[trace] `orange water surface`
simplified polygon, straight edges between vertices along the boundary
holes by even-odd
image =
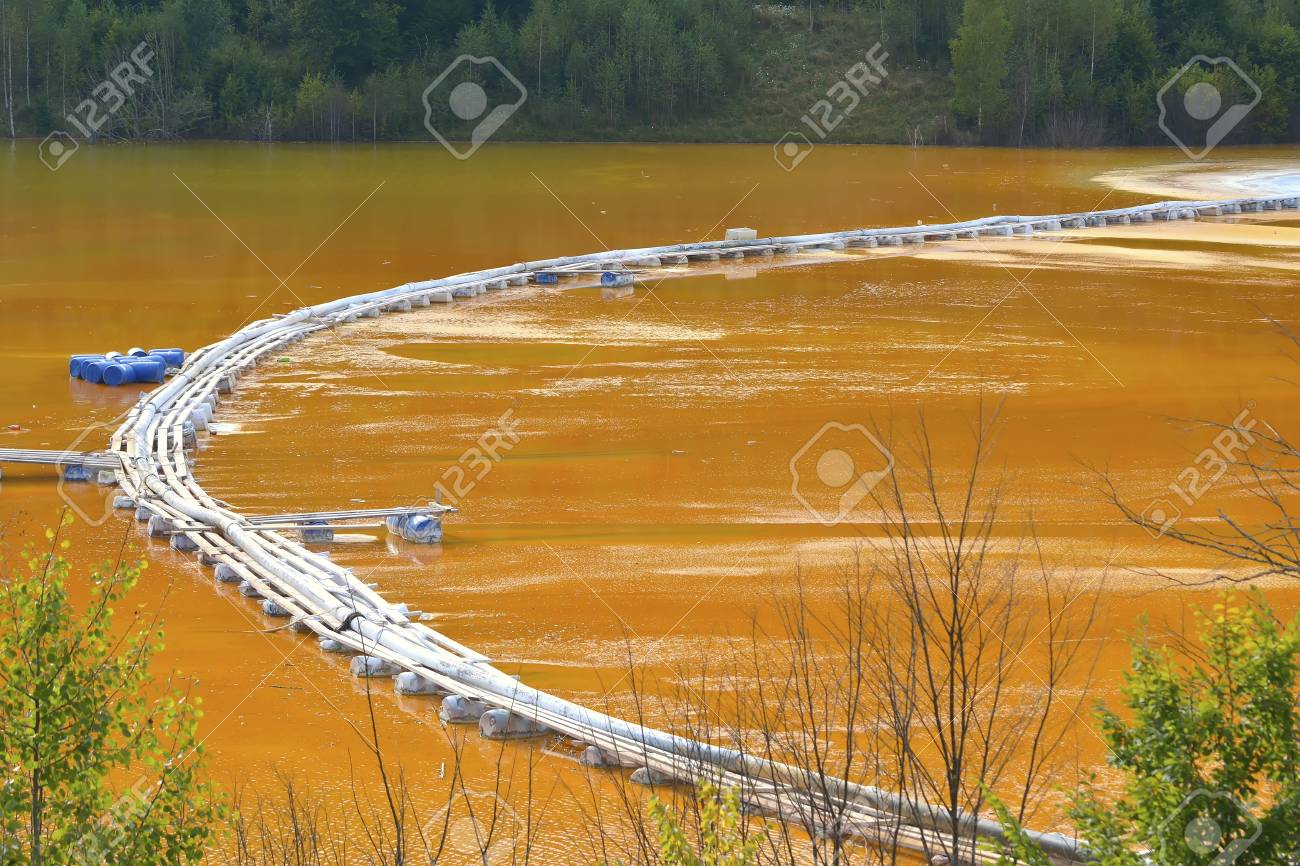
[[[808,507],[837,509],[802,461],[827,451],[819,432],[891,425],[905,441],[922,409],[955,486],[979,403],[1003,405],[994,456],[1018,520],[1030,514],[1051,553],[1108,576],[1098,629],[1097,699],[1113,697],[1139,615],[1171,628],[1213,591],[1173,588],[1149,570],[1196,577],[1222,562],[1126,526],[1095,488],[1102,467],[1138,507],[1160,498],[1213,436],[1178,419],[1230,420],[1245,408],[1260,422],[1294,430],[1300,414],[1293,387],[1280,380],[1286,346],[1267,318],[1297,324],[1300,223],[1282,214],[1088,230],[1049,238],[950,242],[913,249],[852,250],[649,272],[630,294],[533,286],[367,322],[308,338],[247,376],[200,445],[194,472],[209,492],[248,514],[407,504],[428,500],[465,453],[508,412],[519,436],[461,497],[440,547],[390,542],[383,532],[328,548],[333,557],[532,685],[596,706],[630,704],[629,664],[658,681],[683,680],[765,620],[801,570],[815,598],[833,587],[839,566],[873,529],[865,518],[825,526]],[[1179,164],[1167,150],[1039,151],[823,147],[789,173],[761,146],[491,145],[463,163],[431,145],[364,147],[211,144],[84,148],[53,174],[22,141],[0,156],[0,448],[97,448],[139,393],[67,380],[66,355],[143,345],[196,348],[270,314],[403,282],[556,255],[721,237],[724,227],[749,225],[765,235],[1116,207],[1167,197],[1231,197],[1244,179],[1295,167],[1289,150],[1231,151],[1204,167]],[[100,526],[78,524],[77,555],[100,560],[126,538],[152,560],[139,601],[164,612],[168,638],[160,667],[195,679],[206,708],[202,731],[215,778],[265,788],[280,771],[346,804],[349,775],[372,786],[366,689],[310,640],[283,631],[192,559],[146,538],[125,513],[106,513],[102,492],[88,487],[67,494]],[[455,752],[430,700],[372,692],[383,751],[429,812],[444,799]],[[566,749],[532,745],[537,843],[553,862],[592,862],[580,809],[589,781]],[[55,520],[63,501],[49,471],[5,467],[0,496],[6,556]],[[498,746],[471,736],[463,741],[466,778],[484,788],[507,756],[518,806],[529,746]],[[1241,491],[1214,488],[1185,512],[1189,521],[1244,503]],[[1103,748],[1082,720],[1070,741],[1085,763],[1099,761]],[[1295,609],[1300,592],[1281,583],[1267,590],[1283,614]],[[884,459],[861,437],[836,447],[868,461]]]

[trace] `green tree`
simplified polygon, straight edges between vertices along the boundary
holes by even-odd
[[[1008,52],[1011,40],[1011,29],[1002,0],[966,0],[960,30],[951,44],[954,91],[953,106],[958,115],[975,122],[976,127],[982,129],[985,123],[995,123],[1001,118],[1008,105],[1006,82],[1008,74]]]
[[[758,837],[746,838],[744,822],[736,790],[721,792],[705,781],[699,786],[697,804],[699,813],[698,846],[692,845],[681,825],[665,804],[656,797],[652,798],[649,806],[650,816],[656,828],[662,866],[756,866],[758,859]]]
[[[1276,619],[1259,593],[1247,597],[1231,596],[1201,617],[1201,645],[1176,651],[1142,640],[1134,643],[1132,668],[1124,683],[1125,714],[1103,709],[1100,722],[1112,765],[1122,776],[1122,794],[1108,797],[1098,779],[1089,779],[1069,812],[1098,866],[1141,866],[1153,862],[1166,866],[1285,866],[1296,862],[1300,838],[1300,617],[1287,626]],[[1000,804],[996,808],[1004,825],[1011,828],[1011,852],[1002,861],[1048,865]]]
[[[350,85],[358,84],[369,73],[384,66],[398,48],[397,8],[391,0],[295,0],[293,11],[294,31],[304,56],[325,59],[325,73],[336,72]]]
[[[5,651],[0,657],[0,756],[6,775],[0,786],[0,863],[9,864],[110,864],[114,866],[197,863],[222,811],[213,789],[199,777],[204,757],[196,737],[197,701],[177,689],[152,683],[148,665],[161,644],[161,631],[154,623],[115,628],[114,608],[125,600],[146,565],[102,567],[89,574],[89,602],[79,610],[70,598],[70,565],[62,555],[68,544],[50,530],[45,551],[25,550],[26,570],[6,575],[0,585],[0,620]]]

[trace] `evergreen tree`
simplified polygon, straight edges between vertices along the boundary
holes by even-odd
[[[974,122],[977,128],[996,123],[1001,119],[1008,105],[1006,82],[1008,74],[1007,57],[1011,39],[1011,28],[1004,7],[1004,0],[965,0],[961,26],[951,46],[954,89],[953,106],[958,115]]]

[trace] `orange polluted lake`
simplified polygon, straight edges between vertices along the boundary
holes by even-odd
[[[1137,506],[1160,499],[1214,437],[1177,419],[1233,420],[1245,408],[1260,423],[1295,430],[1300,410],[1281,374],[1283,344],[1267,317],[1294,324],[1300,223],[1277,216],[1085,230],[1054,239],[938,243],[921,252],[847,251],[650,275],[628,296],[532,287],[359,324],[312,338],[264,366],[219,408],[219,434],[204,438],[194,469],[202,485],[246,514],[405,504],[428,499],[461,457],[508,412],[520,437],[460,499],[441,547],[364,543],[331,546],[332,557],[531,684],[595,706],[629,705],[628,660],[658,682],[688,681],[791,592],[796,569],[827,605],[843,562],[874,533],[869,520],[825,526],[800,502],[792,469],[825,425],[891,427],[905,443],[923,409],[946,470],[964,468],[978,403],[1003,405],[995,458],[1010,487],[1008,534],[1029,514],[1052,555],[1110,575],[1097,632],[1102,655],[1093,695],[1113,699],[1138,616],[1173,626],[1212,592],[1171,589],[1147,569],[1195,575],[1222,563],[1125,526],[1097,491],[1094,467],[1106,467]],[[1029,151],[822,147],[789,174],[760,146],[491,145],[463,164],[428,145],[351,148],[231,145],[89,148],[50,174],[22,142],[1,160],[0,446],[62,449],[95,424],[85,447],[97,447],[138,393],[68,382],[66,355],[146,344],[196,348],[270,313],[414,280],[555,255],[720,237],[724,226],[755,226],[762,235],[1124,206],[1163,197],[1229,197],[1241,179],[1290,167],[1284,151],[1241,151],[1193,171],[1164,151]],[[152,560],[140,600],[164,606],[169,637],[162,664],[197,679],[213,773],[262,787],[278,768],[345,800],[347,773],[371,784],[366,689],[311,641],[282,631],[199,566],[115,515],[80,534],[80,556],[102,559],[126,536]],[[371,693],[385,753],[432,812],[445,798],[453,753],[430,700],[398,697],[384,684]],[[538,842],[559,861],[595,860],[575,833],[587,777],[567,756],[535,754],[535,796],[549,798]],[[36,470],[7,469],[0,490],[6,557],[55,519],[60,500],[52,480]],[[464,739],[466,779],[489,786],[502,746]],[[1243,503],[1242,491],[1213,487],[1183,514],[1192,521]],[[1073,737],[1085,762],[1100,760],[1102,746],[1082,722]],[[507,745],[518,800],[528,746]],[[1285,615],[1300,593],[1281,585],[1268,592]],[[87,513],[103,513],[100,491],[73,494]]]

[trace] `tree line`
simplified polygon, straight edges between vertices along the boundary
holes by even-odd
[[[954,143],[1079,145],[1151,143],[1160,140],[1154,105],[1160,88],[1193,56],[1230,57],[1260,91],[1260,101],[1234,131],[1234,142],[1286,141],[1293,129],[1300,69],[1300,0],[817,0],[789,6],[726,0],[0,0],[0,127],[9,137],[40,136],[98,115],[92,134],[109,138],[184,137],[333,140],[424,138],[426,117],[455,136],[470,129],[438,93],[427,99],[424,91],[461,54],[497,58],[518,83],[485,65],[453,72],[482,84],[493,103],[528,93],[507,134],[524,138],[731,139],[756,136],[769,116],[777,136],[854,58],[839,56],[846,42],[865,49],[878,40],[890,54],[891,82],[920,79],[934,99],[921,139]],[[1253,88],[1228,68],[1193,71],[1185,83],[1211,81],[1227,106],[1252,97]],[[144,41],[151,61],[126,90],[114,85],[113,72]],[[883,141],[904,140],[902,129],[879,128],[850,134]],[[908,103],[907,89],[887,84],[875,98]],[[743,130],[725,119],[738,109],[750,120]]]

